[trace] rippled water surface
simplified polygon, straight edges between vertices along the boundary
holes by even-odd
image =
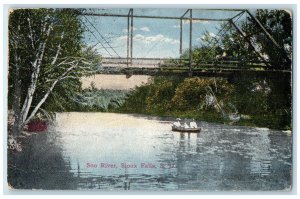
[[[291,135],[285,132],[266,129],[223,125],[197,121],[203,130],[198,134],[179,133],[170,131],[172,121],[133,115],[106,113],[63,113],[56,116],[56,125],[43,135],[47,147],[52,146],[43,152],[52,151],[56,148],[55,157],[60,164],[54,166],[39,167],[40,171],[50,170],[54,175],[47,174],[46,185],[44,179],[38,179],[43,185],[37,186],[46,189],[57,189],[61,188],[70,189],[135,190],[194,190],[205,191],[228,190],[288,190],[291,186],[292,161],[291,156]],[[69,173],[62,179],[57,179],[63,173]]]

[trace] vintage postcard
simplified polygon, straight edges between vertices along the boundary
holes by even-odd
[[[251,8],[229,9],[197,7],[183,8],[133,8],[129,6],[120,8],[10,8],[8,15],[8,70],[7,185],[12,192],[20,190],[43,190],[154,191],[291,191],[293,174],[292,143],[292,56],[293,40],[292,33],[293,12],[284,8]]]

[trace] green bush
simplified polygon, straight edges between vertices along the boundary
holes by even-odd
[[[147,112],[163,112],[170,111],[171,107],[171,103],[170,102],[175,92],[175,85],[172,81],[167,79],[163,79],[154,84],[151,84],[150,89],[149,87],[149,92],[146,98],[146,108]]]
[[[223,105],[222,107],[224,107],[225,102],[228,102],[233,89],[233,86],[229,84],[226,80],[218,79],[211,79],[205,78],[207,79],[197,77],[193,78],[188,78],[183,81],[176,89],[175,95],[172,99],[172,103],[175,108],[180,111],[187,110],[198,110],[207,109],[211,108],[216,105],[216,102]],[[214,100],[210,102],[210,100]]]
[[[226,117],[229,114],[236,112],[247,116],[247,118],[241,118],[237,124],[244,125],[266,127],[280,129],[291,129],[291,107],[289,101],[289,97],[285,98],[283,95],[290,94],[285,85],[287,81],[277,82],[275,86],[272,80],[267,80],[245,76],[246,77],[238,78],[230,83],[225,79],[209,78],[202,78],[196,77],[190,78],[156,77],[150,82],[134,89],[128,94],[124,103],[118,108],[113,110],[125,113],[138,113],[162,116],[168,116],[186,118],[194,118],[199,120],[203,120],[211,122],[232,122]]]

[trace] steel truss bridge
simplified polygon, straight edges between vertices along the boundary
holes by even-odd
[[[274,46],[274,50],[284,52],[283,55],[286,59],[290,59],[287,54],[274,38],[266,29],[260,21],[247,9],[187,9],[185,12],[178,16],[158,16],[140,15],[134,14],[134,8],[129,8],[127,14],[121,14],[89,12],[83,12],[81,15],[86,18],[86,16],[103,17],[118,17],[127,18],[127,45],[126,57],[121,57],[109,44],[101,34],[101,37],[118,56],[102,57],[102,66],[98,73],[107,74],[113,74],[142,75],[157,75],[180,74],[212,76],[221,75],[225,75],[239,71],[249,71],[259,73],[279,72],[280,71],[272,70],[272,63],[269,62],[260,51],[260,50],[253,42],[252,38],[256,33],[249,34],[245,33],[237,24],[235,21],[240,17],[245,14],[255,22],[258,32],[262,32],[271,42]],[[227,23],[223,27],[217,34],[218,37],[228,24],[231,28],[232,27],[238,32],[240,36],[252,49],[259,59],[259,61],[253,61],[247,65],[243,65],[240,60],[201,60],[203,61],[194,60],[192,55],[193,45],[192,41],[193,25],[193,21],[212,21],[223,22]],[[180,56],[183,52],[183,21],[189,21],[189,40],[188,57],[187,59],[177,58],[155,58],[145,57],[143,58],[133,57],[134,26],[133,26],[135,18],[140,18],[158,20],[162,19],[166,20],[171,19],[180,21],[180,29],[179,48]],[[229,18],[205,18],[193,17],[193,13],[200,12],[203,10],[210,11],[229,11],[237,13],[237,14]],[[290,70],[281,70],[280,72],[285,72],[290,73]],[[96,29],[91,22],[89,23]],[[86,28],[91,29],[85,24]]]

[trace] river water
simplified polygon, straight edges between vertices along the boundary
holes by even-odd
[[[48,132],[33,136],[30,147],[24,149],[23,154],[16,158],[15,166],[21,166],[27,173],[19,171],[18,178],[12,178],[11,183],[15,188],[60,189],[124,190],[195,190],[199,191],[268,190],[289,190],[291,186],[292,160],[291,156],[292,138],[291,134],[281,131],[270,130],[265,128],[257,128],[223,125],[196,121],[202,128],[201,133],[197,134],[180,133],[171,131],[171,119],[122,114],[106,113],[59,113],[56,117],[55,125],[50,128]]]

